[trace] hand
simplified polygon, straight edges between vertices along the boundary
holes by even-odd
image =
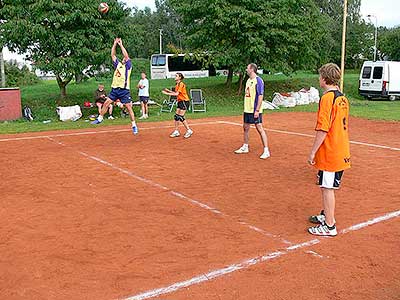
[[[310,155],[308,159],[308,164],[313,165],[315,165],[315,155],[314,153],[310,153]]]
[[[118,37],[117,42],[121,47],[122,45],[122,40],[123,39],[119,38]]]
[[[254,119],[258,119],[260,114],[259,111],[255,111],[254,114]]]
[[[166,95],[169,95],[169,92],[165,89],[161,91],[163,92],[162,93]]]
[[[114,46],[118,44],[118,42],[119,38],[115,38],[114,41]]]

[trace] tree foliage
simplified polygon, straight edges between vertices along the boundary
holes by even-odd
[[[382,29],[378,39],[378,49],[380,50],[382,58],[387,58],[385,59],[391,60],[400,61],[400,27],[393,27],[395,28],[387,29]]]
[[[28,52],[29,59],[33,61],[35,66],[44,71],[53,72],[56,76],[62,96],[66,96],[66,87],[76,74],[80,74],[85,68],[102,64],[109,57],[109,53],[113,40],[117,36],[123,37],[127,34],[124,22],[129,12],[123,5],[116,0],[107,1],[111,8],[107,15],[101,15],[97,10],[98,3],[88,0],[65,1],[61,0],[3,0],[3,5],[0,9],[0,16],[7,21],[1,27],[1,34],[3,42],[9,49],[22,53]]]

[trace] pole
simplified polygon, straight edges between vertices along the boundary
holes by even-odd
[[[377,18],[375,15],[375,39],[374,54],[374,61],[376,61],[377,55],[377,35],[378,29]]]
[[[344,4],[343,21],[342,43],[341,60],[341,74],[340,89],[343,93],[344,87],[344,82],[345,64],[345,60],[346,40],[346,36],[347,16],[347,0],[344,0]]]
[[[164,30],[160,29],[160,54],[162,54],[162,39],[163,31]]]
[[[4,88],[6,84],[5,79],[5,69],[4,64],[3,49],[1,49],[0,54],[0,65],[1,81],[1,87],[3,87]]]

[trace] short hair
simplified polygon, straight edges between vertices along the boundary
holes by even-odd
[[[141,74],[143,74],[147,75],[145,71],[142,71]]]
[[[318,70],[318,71],[321,77],[325,80],[326,84],[331,85],[339,85],[341,78],[341,71],[338,65],[337,65],[333,63],[329,63],[324,65]]]
[[[176,73],[180,78],[182,81],[184,79],[184,75],[181,73]]]
[[[258,66],[254,63],[250,63],[249,65],[252,70],[253,70],[256,74],[258,70]]]

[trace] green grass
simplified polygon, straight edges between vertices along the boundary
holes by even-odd
[[[15,133],[39,131],[69,129],[75,129],[93,127],[86,120],[89,115],[97,112],[95,108],[82,110],[84,115],[82,119],[76,122],[60,122],[55,110],[57,106],[82,105],[84,101],[92,101],[94,91],[100,81],[92,80],[79,84],[71,83],[67,88],[68,98],[61,100],[59,96],[59,90],[56,81],[42,81],[38,84],[21,88],[22,98],[22,104],[31,106],[35,116],[35,121],[29,122],[22,120],[0,123],[0,133]],[[243,95],[237,95],[237,83],[229,89],[225,87],[225,77],[213,77],[197,79],[185,79],[188,88],[202,88],[207,101],[208,107],[207,113],[201,113],[189,114],[189,118],[200,118],[218,116],[242,115]],[[358,71],[348,72],[345,78],[345,91],[351,103],[351,115],[376,120],[391,120],[400,121],[400,101],[389,101],[377,100],[371,101],[365,100],[358,95]],[[304,87],[318,87],[318,75],[301,72],[288,77],[284,75],[263,75],[266,85],[266,99],[271,101],[274,92],[283,92],[296,91]],[[161,94],[161,89],[175,85],[173,80],[152,80],[150,92],[152,99],[160,102],[166,97]],[[269,111],[268,113],[294,112],[305,111],[314,113],[317,109],[317,104],[286,109],[285,108],[275,111]],[[160,114],[158,108],[151,108],[150,113],[151,117],[149,121],[171,120],[173,114],[165,113]],[[125,124],[130,122],[126,119],[119,118],[113,121],[105,121],[101,126]],[[136,85],[136,73],[132,78],[132,86]],[[111,80],[105,78],[102,82],[109,86]],[[46,120],[51,120],[50,124],[42,124]],[[135,108],[136,115],[139,115],[139,108]],[[136,91],[132,89],[132,94],[136,96]],[[114,115],[119,116],[119,108]]]

